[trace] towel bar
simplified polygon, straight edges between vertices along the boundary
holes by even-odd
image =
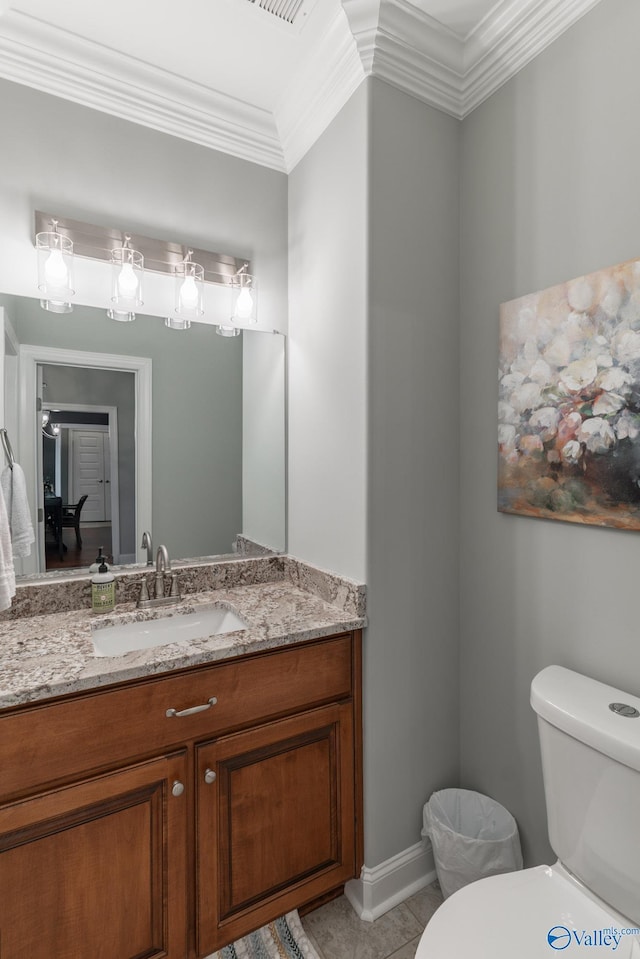
[[[0,428],[0,436],[9,467],[13,470],[15,459],[6,428]]]

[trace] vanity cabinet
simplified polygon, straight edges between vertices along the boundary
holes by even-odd
[[[202,957],[284,913],[324,896],[359,874],[362,858],[361,808],[360,633],[356,631],[0,712],[0,959],[65,959],[85,955],[124,959],[142,956],[175,959]]]

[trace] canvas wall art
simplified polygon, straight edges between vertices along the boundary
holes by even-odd
[[[500,309],[498,510],[520,515],[626,529],[640,530],[640,260],[633,260],[503,304]]]

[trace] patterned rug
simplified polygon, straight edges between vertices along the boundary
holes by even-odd
[[[319,959],[318,954],[309,941],[302,926],[297,910],[295,910],[211,955],[207,959]]]

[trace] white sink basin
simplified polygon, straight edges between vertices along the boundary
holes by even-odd
[[[156,647],[186,640],[202,639],[215,635],[246,629],[248,624],[233,611],[224,607],[215,606],[188,613],[180,613],[151,620],[92,629],[92,638],[96,656],[117,656],[133,651]]]

